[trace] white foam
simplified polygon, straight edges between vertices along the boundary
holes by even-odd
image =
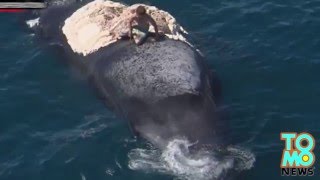
[[[81,179],[82,180],[86,180],[86,178],[84,174],[80,173]]]
[[[56,5],[61,6],[77,2],[77,0],[52,0],[48,2],[51,4],[49,5]],[[79,1],[81,2],[82,0]]]
[[[39,22],[40,18],[39,17],[35,19],[33,19],[26,21],[26,24],[31,28],[35,27],[39,25]]]
[[[226,149],[229,153],[223,157],[217,153],[201,150],[190,153],[189,148],[192,144],[188,140],[182,139],[171,140],[163,151],[158,150],[138,149],[133,149],[129,154],[129,168],[133,170],[139,170],[163,173],[175,176],[179,179],[194,180],[206,180],[219,179],[225,175],[230,170],[240,171],[252,168],[255,160],[254,155],[247,150],[239,149],[235,147]]]
[[[247,150],[241,147],[233,146],[231,146],[227,148],[228,153],[229,151],[229,156],[236,159],[237,160],[236,163],[235,170],[240,171],[248,170],[254,167],[255,158],[254,154]]]
[[[85,56],[92,53],[117,41],[122,34],[128,32],[129,21],[132,16],[132,10],[142,4],[136,4],[129,6],[118,2],[108,1],[96,0],[87,4],[74,12],[71,16],[66,19],[62,30],[65,35],[70,46],[74,52],[81,54]],[[175,18],[167,12],[159,9],[153,6],[144,5],[150,15],[154,18],[157,23],[159,32],[171,35],[167,37],[185,42],[191,45],[184,36],[186,32],[177,22]],[[86,32],[90,32],[90,30],[94,31],[89,38],[86,33],[80,33],[84,27]],[[96,24],[93,26],[97,26],[100,28],[94,27],[88,26],[88,24]],[[87,42],[90,38],[90,43],[81,43],[83,42]],[[149,29],[151,32],[155,30],[151,28]]]

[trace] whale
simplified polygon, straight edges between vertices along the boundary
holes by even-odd
[[[176,176],[180,179],[228,179],[239,178],[239,172],[252,168],[255,161],[255,155],[248,150],[239,146],[232,144],[228,120],[222,101],[222,93],[221,82],[218,75],[212,67],[208,65],[207,59],[190,41],[190,37],[176,21],[174,17],[162,10],[146,5],[150,14],[165,15],[156,21],[164,34],[158,41],[149,40],[142,45],[138,46],[130,40],[119,39],[106,42],[112,33],[106,31],[110,26],[103,26],[103,32],[93,23],[119,15],[107,13],[118,12],[125,13],[124,9],[129,8],[125,5],[111,1],[103,1],[79,0],[69,1],[54,0],[48,2],[48,8],[35,11],[30,14],[22,14],[28,19],[27,23],[31,28],[40,45],[49,48],[62,55],[62,59],[74,69],[83,74],[88,83],[96,92],[98,98],[105,104],[106,108],[122,119],[128,122],[128,126],[134,137],[140,140],[146,140],[147,144],[151,144],[151,149],[131,149],[128,155],[128,167],[132,170],[149,170]],[[117,8],[107,11],[100,3],[105,3]],[[118,20],[110,24],[122,25]],[[117,31],[125,29],[123,25]],[[93,10],[96,6],[101,8]],[[129,7],[137,7],[133,5]]]
[[[120,117],[128,121],[129,126],[135,136],[144,138],[160,148],[164,148],[171,139],[178,138],[185,138],[194,143],[195,148],[215,147],[224,148],[228,143],[228,123],[221,116],[219,112],[219,104],[221,92],[221,86],[217,76],[208,65],[204,56],[193,46],[185,42],[164,37],[156,42],[147,42],[139,46],[127,40],[120,40],[87,55],[74,52],[63,33],[62,28],[67,18],[85,3],[71,3],[67,5],[49,5],[47,9],[35,12],[39,19],[38,26],[33,29],[38,37],[52,44],[59,45],[65,54],[70,65],[79,68],[87,77],[89,84],[93,86],[108,108]]]

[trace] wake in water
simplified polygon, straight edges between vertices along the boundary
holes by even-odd
[[[255,161],[255,157],[250,151],[242,149],[238,147],[229,147],[222,153],[216,150],[209,151],[207,150],[200,150],[196,152],[190,151],[190,146],[195,145],[184,139],[174,139],[168,143],[168,144],[162,151],[157,149],[133,149],[129,154],[129,168],[133,170],[141,170],[149,172],[157,172],[175,176],[177,179],[194,180],[211,180],[222,179],[228,172],[233,171],[238,172],[252,168]]]

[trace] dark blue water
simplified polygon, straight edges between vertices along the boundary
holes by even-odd
[[[205,0],[173,2],[156,0],[146,2],[168,11],[189,31],[197,47],[201,49],[211,67],[217,71],[223,84],[223,91],[225,108],[228,109],[232,141],[251,150],[256,155],[256,162],[253,168],[242,173],[239,179],[293,179],[289,177],[281,177],[279,167],[283,144],[280,140],[280,132],[285,131],[310,132],[317,140],[315,155],[320,158],[319,144],[320,128],[320,39],[319,35],[320,25],[320,0],[284,0],[280,1],[246,0],[217,1]],[[58,51],[46,46],[40,46],[31,34],[26,32],[24,25],[15,14],[0,14],[0,176],[1,180],[31,179],[36,180],[67,180],[136,179],[173,179],[173,176],[153,172],[135,171],[128,168],[128,153],[135,148],[148,148],[148,143],[134,139],[128,128],[126,121],[115,117],[96,96],[94,92],[77,72],[67,66]],[[307,179],[319,179],[320,160],[315,159],[316,175]],[[124,1],[128,3],[134,3],[139,1]]]

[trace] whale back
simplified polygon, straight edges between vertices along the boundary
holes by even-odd
[[[81,71],[83,70],[106,103],[108,107],[119,115],[129,120],[133,131],[157,145],[161,146],[171,138],[178,136],[186,137],[192,141],[202,141],[203,144],[212,144],[213,139],[217,140],[219,132],[221,129],[219,123],[223,122],[217,117],[216,106],[212,90],[213,88],[211,73],[203,58],[196,49],[185,41],[169,39],[168,37],[161,41],[157,42],[148,42],[139,47],[131,41],[123,40],[119,40],[106,46],[102,46],[94,51],[87,51],[91,53],[76,52],[70,45],[70,40],[62,30],[66,18],[68,18],[76,8],[74,5],[60,7],[52,7],[44,11],[40,19],[40,29],[50,36],[54,36],[62,44],[64,49],[70,57],[72,64],[80,65]],[[56,18],[53,14],[60,14]]]
[[[141,46],[137,46],[133,43],[129,41],[119,41],[88,56],[81,56],[77,59],[82,61],[88,69],[88,73],[92,78],[99,91],[105,98],[107,104],[112,106],[118,113],[128,119],[134,132],[151,141],[160,146],[169,139],[176,136],[180,136],[187,137],[191,140],[199,140],[212,143],[213,136],[217,141],[219,132],[217,117],[216,108],[212,91],[212,80],[209,71],[202,58],[194,49],[184,42],[167,39],[159,42],[148,42]],[[162,137],[160,142],[154,137]]]
[[[88,56],[87,61],[90,65],[90,73],[102,78],[102,82],[107,81],[117,88],[122,97],[130,97],[145,101],[147,103],[152,103],[167,97],[181,95],[188,93],[191,94],[199,95],[199,90],[201,83],[200,77],[202,69],[201,65],[197,61],[200,57],[192,48],[183,42],[171,40],[163,40],[165,41],[150,43],[146,43],[142,46],[137,46],[129,41],[121,41],[116,43],[109,47],[104,48],[90,56]]]

